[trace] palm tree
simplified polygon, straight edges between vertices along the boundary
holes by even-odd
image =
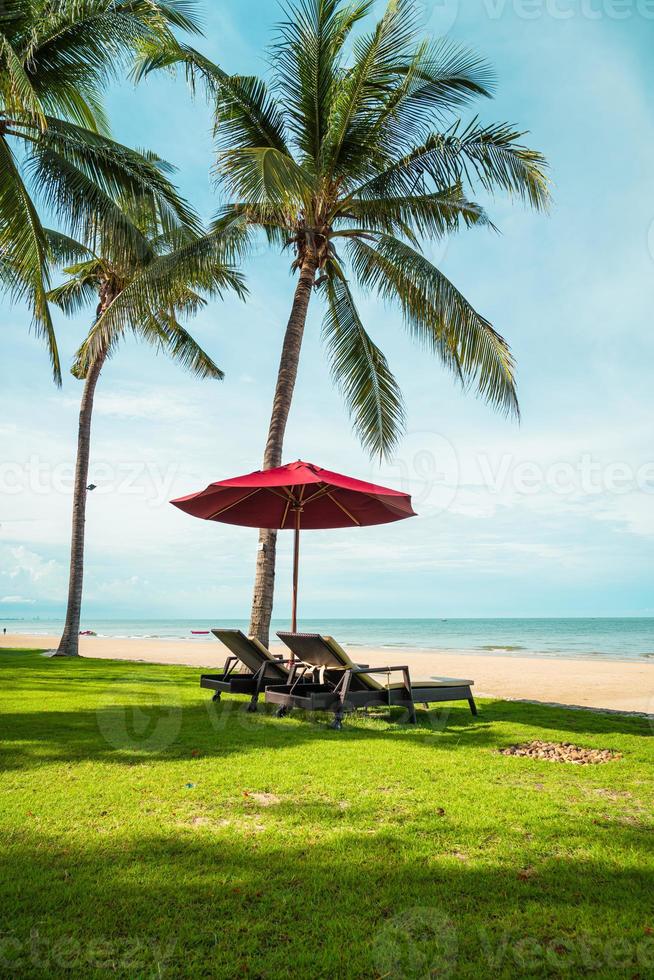
[[[484,61],[449,41],[431,42],[422,39],[413,0],[391,0],[378,24],[353,38],[353,28],[370,12],[372,0],[293,0],[272,50],[270,87],[257,77],[228,75],[191,48],[179,45],[142,52],[136,75],[182,63],[192,81],[199,75],[207,83],[216,102],[217,176],[227,200],[219,221],[241,220],[244,237],[262,230],[272,245],[292,249],[297,282],[284,339],[263,463],[264,468],[279,466],[310,299],[317,291],[325,307],[322,335],[334,381],[341,390],[363,446],[381,457],[392,451],[403,431],[404,410],[401,392],[384,355],[367,332],[356,306],[351,283],[397,306],[410,334],[468,386],[505,413],[518,414],[513,359],[507,342],[424,254],[423,244],[467,226],[491,224],[485,210],[469,198],[480,188],[488,197],[498,190],[541,210],[549,201],[544,157],[521,144],[522,134],[506,123],[484,125],[476,118],[465,123],[458,115],[474,98],[491,96],[492,74]],[[251,620],[251,633],[267,643],[273,600],[276,532],[261,530]]]
[[[45,339],[57,383],[62,373],[47,299],[50,256],[37,201],[73,235],[85,239],[90,221],[96,227],[104,218],[113,223],[115,193],[134,198],[153,190],[165,201],[168,186],[151,160],[109,139],[102,96],[108,80],[120,74],[136,51],[146,43],[151,50],[174,43],[173,28],[198,33],[189,0],[6,0],[0,7],[0,287],[15,299],[28,301],[36,330]],[[174,196],[165,203],[174,217],[188,220],[190,214],[177,212]]]
[[[83,580],[85,515],[90,449],[90,436],[94,394],[103,365],[128,330],[163,351],[199,377],[221,379],[222,372],[179,322],[180,317],[192,315],[206,302],[199,291],[218,296],[229,288],[244,296],[243,279],[230,263],[232,253],[228,235],[197,236],[193,222],[171,228],[167,211],[168,192],[165,201],[153,195],[137,204],[125,203],[120,220],[112,230],[105,225],[85,243],[48,231],[49,247],[61,263],[74,262],[64,270],[70,278],[48,293],[48,298],[67,313],[75,313],[92,301],[96,306],[92,336],[103,333],[98,351],[92,358],[86,358],[82,345],[72,372],[85,381],[80,409],[74,489],[69,589],[66,620],[57,656],[77,656]],[[112,325],[105,329],[109,313]]]

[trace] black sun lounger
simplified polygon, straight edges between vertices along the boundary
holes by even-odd
[[[256,711],[258,698],[268,684],[287,684],[289,680],[289,671],[282,659],[274,656],[256,638],[248,637],[239,630],[215,629],[211,631],[230,651],[222,672],[217,674],[202,674],[200,680],[200,686],[214,691],[213,701],[219,700],[222,693],[250,695],[251,700],[247,711]],[[245,671],[236,671],[238,663],[246,667]]]
[[[298,634],[279,632],[278,636],[291,650],[301,663],[292,665],[287,683],[266,685],[266,701],[279,705],[278,715],[282,716],[295,707],[311,710],[332,710],[335,716],[332,727],[341,729],[344,714],[357,708],[378,705],[399,706],[407,708],[410,722],[416,723],[415,703],[422,703],[428,706],[431,702],[467,701],[474,716],[477,712],[471,689],[474,681],[448,678],[438,678],[411,683],[408,666],[361,667],[354,664],[345,651],[332,637],[315,634]],[[304,676],[308,670],[315,671],[322,668],[322,683],[305,680]],[[386,674],[386,683],[381,683],[376,676]],[[401,675],[401,680],[391,681],[392,673]]]

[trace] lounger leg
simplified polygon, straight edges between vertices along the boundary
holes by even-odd
[[[415,705],[412,700],[409,713],[409,723],[413,724],[417,724],[417,718],[415,710]]]
[[[474,699],[472,695],[468,698],[468,702],[470,707],[471,712],[473,716],[477,716],[478,715],[478,711]]]
[[[291,707],[283,705],[277,709],[276,713],[276,717],[282,718],[288,715],[292,711]]]
[[[221,692],[216,691],[218,692],[215,692],[212,698],[212,702],[217,702],[221,700]]]
[[[247,711],[250,713],[256,713],[258,709],[257,703],[258,701],[258,694],[253,695],[249,704],[248,703]]]

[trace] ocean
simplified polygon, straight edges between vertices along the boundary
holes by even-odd
[[[398,619],[302,619],[299,626],[302,631],[328,633],[335,636],[343,645],[395,649],[438,650],[490,656],[498,656],[598,659],[628,661],[654,660],[654,618],[635,618]],[[213,627],[238,628],[247,631],[247,621],[211,619],[96,619],[83,622],[81,629],[93,629],[100,636],[114,637],[155,638],[165,641],[192,639],[197,643],[216,642],[212,636],[192,635],[192,630],[208,630]],[[29,618],[0,619],[8,633],[49,635],[60,632],[63,624],[61,619]],[[272,631],[289,628],[288,620],[274,620]]]

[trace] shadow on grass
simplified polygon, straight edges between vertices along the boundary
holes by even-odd
[[[341,733],[328,729],[329,717],[295,711],[290,719],[277,719],[269,706],[261,705],[258,714],[247,713],[247,699],[229,698],[214,704],[198,687],[199,669],[124,662],[49,660],[26,654],[0,657],[0,698],[7,709],[0,753],[4,769],[21,769],[46,762],[88,760],[140,764],[156,758],[181,759],[194,752],[219,757],[255,752],[265,747],[284,749],[306,744],[319,753],[323,744],[347,744],[390,740],[397,745],[417,739],[440,750],[456,751],[466,746],[500,748],[515,740],[517,734],[526,738],[539,737],[545,729],[561,741],[588,735],[591,742],[613,735],[652,735],[648,721],[617,715],[606,715],[513,702],[481,701],[479,717],[472,717],[466,704],[444,705],[430,711],[418,708],[418,725],[406,725],[407,715],[400,709],[376,709],[349,717]]]
[[[461,751],[468,747],[498,749],[514,742],[517,735],[525,739],[540,737],[545,727],[557,741],[581,738],[597,747],[613,734],[651,735],[648,725],[633,719],[599,716],[581,717],[577,712],[495,702],[481,703],[479,715],[473,719],[467,707],[447,706],[429,711],[417,709],[418,725],[406,724],[406,714],[399,709],[373,711],[349,716],[342,731],[332,731],[329,726],[330,716],[296,711],[290,718],[278,719],[270,706],[260,705],[257,714],[249,713],[245,699],[230,698],[214,704],[209,698],[196,701],[166,700],[171,693],[163,683],[153,690],[125,691],[125,684],[117,684],[96,707],[66,710],[44,707],[33,711],[14,711],[6,716],[0,749],[0,760],[4,769],[22,769],[47,762],[85,761],[147,764],[152,758],[181,759],[196,754],[217,758],[275,748],[282,750],[304,745],[319,753],[323,745],[347,745],[368,743],[421,744],[443,751]]]
[[[509,863],[467,867],[435,849],[406,851],[406,830],[362,835],[355,826],[347,828],[331,846],[284,837],[282,821],[274,834],[233,836],[220,829],[142,837],[117,843],[95,840],[81,845],[18,832],[3,870],[6,882],[0,946],[0,966],[24,976],[118,976],[303,977],[458,977],[592,974],[601,977],[651,976],[654,969],[654,943],[647,932],[654,879],[650,870],[589,859],[544,860],[527,877]]]
[[[117,690],[96,708],[80,708],[76,710],[38,709],[34,711],[15,711],[6,716],[0,753],[3,769],[24,768],[46,762],[90,760],[137,764],[149,762],[153,757],[179,759],[195,753],[218,757],[258,751],[263,748],[285,748],[309,743],[318,752],[323,742],[350,744],[354,742],[392,740],[397,744],[404,739],[437,738],[441,748],[454,741],[459,746],[463,740],[491,744],[492,734],[487,723],[480,717],[473,719],[467,708],[454,707],[430,712],[418,711],[418,725],[403,724],[404,713],[397,710],[358,715],[349,719],[341,733],[329,729],[329,716],[295,712],[291,718],[278,719],[270,706],[261,704],[256,714],[248,713],[246,700],[226,697],[219,703],[213,703],[210,698],[195,702],[167,701],[168,692],[164,686],[157,701],[149,691],[139,691],[130,699],[119,685]]]

